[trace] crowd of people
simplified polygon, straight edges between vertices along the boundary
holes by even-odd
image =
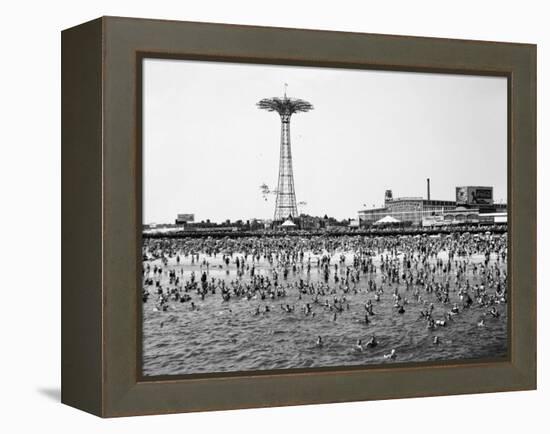
[[[336,328],[341,321],[353,321],[367,327],[381,312],[380,303],[391,303],[391,315],[401,315],[414,306],[418,313],[418,320],[410,327],[422,327],[435,331],[442,327],[452,327],[455,318],[465,310],[478,309],[477,326],[484,327],[487,320],[499,321],[507,302],[507,234],[486,234],[454,233],[449,235],[383,236],[300,236],[221,238],[145,238],[143,246],[143,283],[142,300],[156,312],[181,311],[181,303],[187,306],[182,312],[202,309],[206,302],[214,300],[230,312],[234,303],[255,300],[259,301],[245,314],[251,316],[274,315],[292,316],[315,321],[332,321]],[[374,328],[365,344],[360,337],[350,351],[363,352],[380,345]],[[311,337],[314,346],[322,350],[326,345],[326,338],[320,334]],[[392,360],[399,358],[399,348],[388,348],[383,359]],[[434,332],[433,345],[441,345],[440,337]]]

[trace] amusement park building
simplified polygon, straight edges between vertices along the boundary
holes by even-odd
[[[461,223],[478,223],[490,219],[496,221],[495,216],[504,217],[506,212],[506,204],[494,204],[492,200],[492,187],[457,187],[457,200],[453,201],[445,200],[430,200],[429,185],[428,180],[427,199],[420,197],[408,197],[394,198],[391,190],[386,190],[384,206],[379,208],[365,209],[358,212],[359,220],[362,226],[367,226],[375,223],[387,216],[391,216],[404,224],[422,225],[427,226]],[[483,201],[479,199],[475,204],[473,201],[463,200],[464,188],[469,193],[474,192],[485,193],[488,198]]]

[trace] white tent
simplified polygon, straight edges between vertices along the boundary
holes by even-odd
[[[288,219],[289,220],[287,220],[281,224],[281,227],[288,228],[292,228],[296,226],[292,221]]]
[[[377,225],[388,224],[399,223],[401,222],[397,219],[391,216],[388,215],[373,223]]]

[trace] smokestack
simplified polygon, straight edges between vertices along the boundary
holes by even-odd
[[[427,178],[427,200],[431,200],[430,195],[430,178]]]

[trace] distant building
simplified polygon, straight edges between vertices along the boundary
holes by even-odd
[[[507,223],[508,219],[508,215],[507,212],[496,212],[494,213],[488,213],[480,214],[480,222],[485,223],[494,224],[498,224]]]
[[[429,216],[442,213],[448,210],[452,210],[456,208],[456,204],[454,201],[434,200],[428,200],[421,197],[411,197],[393,198],[393,194],[391,190],[387,190],[385,194],[385,200],[384,207],[363,210],[359,211],[359,219],[362,224],[372,224],[386,216],[390,216],[404,223],[410,223],[420,225],[424,216]]]
[[[189,223],[193,223],[195,218],[194,214],[187,213],[185,214],[178,214],[176,220],[175,219],[175,224],[180,225],[184,225]]]
[[[500,223],[504,222],[507,209],[506,204],[493,204],[493,187],[468,186],[464,187],[456,187],[456,201],[425,199],[421,197],[411,197],[393,198],[392,190],[385,190],[385,199],[383,207],[362,210],[358,211],[359,220],[362,226],[367,226],[371,225],[387,216],[394,218],[403,224],[431,226],[465,223],[486,223],[491,222]],[[427,180],[427,194],[430,195],[429,180]]]
[[[349,225],[350,228],[358,228],[360,227],[360,223],[359,219],[351,219]]]
[[[301,229],[308,230],[316,230],[320,229],[323,225],[323,219],[320,217],[311,216],[307,215],[301,215],[299,219],[300,227]]]

